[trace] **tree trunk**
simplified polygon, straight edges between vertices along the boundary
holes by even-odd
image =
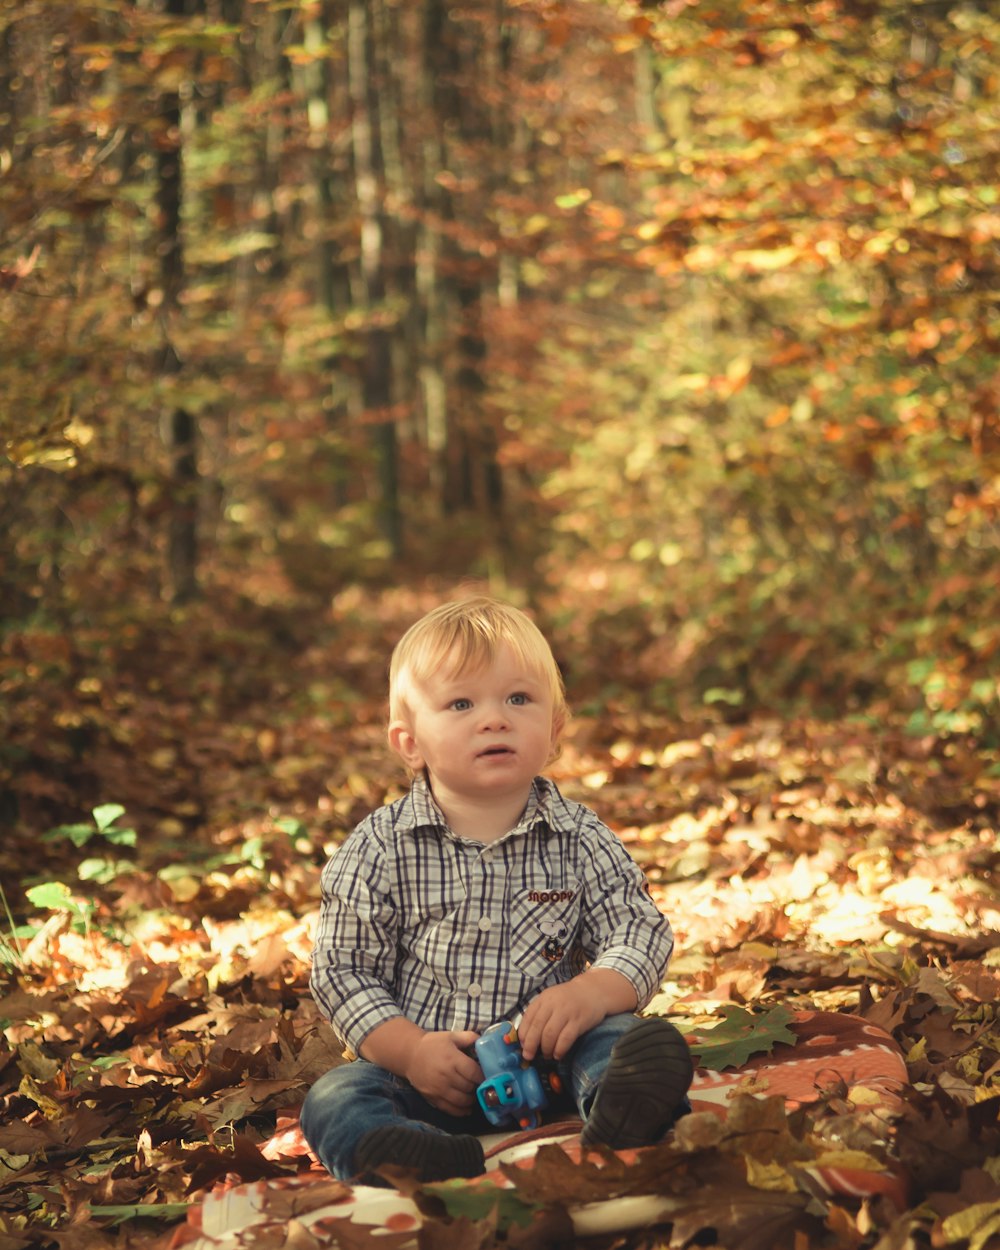
[[[161,371],[166,375],[178,375],[181,370],[181,361],[171,337],[172,325],[180,316],[180,298],[186,276],[181,221],[183,190],[181,103],[179,91],[164,93],[161,108],[162,127],[156,152],[157,200],[156,238],[163,298],[161,307],[164,343]],[[171,492],[168,513],[168,537],[167,546],[169,595],[174,602],[185,602],[198,594],[198,514],[197,421],[187,410],[179,406],[161,417],[161,435],[170,460]],[[186,0],[167,0],[167,11],[171,17],[181,18],[186,15]]]
[[[380,0],[350,0],[348,18],[348,66],[352,116],[352,140],[356,192],[361,226],[361,271],[363,300],[367,321],[362,369],[362,400],[365,420],[370,423],[377,470],[377,511],[380,528],[395,558],[402,554],[402,526],[398,479],[397,433],[391,410],[393,399],[390,332],[384,318],[386,290],[384,243],[384,173],[380,134],[379,97],[374,41],[374,10]]]
[[[443,228],[440,246],[443,275],[438,276],[436,296],[458,319],[453,402],[446,411],[443,445],[442,502],[445,512],[470,509],[494,521],[501,515],[503,503],[502,479],[497,459],[497,435],[484,404],[486,385],[481,371],[486,352],[482,323],[483,285],[496,282],[495,265],[485,260],[478,244],[483,227],[482,216],[462,231],[447,226],[461,221],[464,207],[453,192],[438,181],[432,196]],[[435,170],[429,170],[428,185],[435,185],[437,173],[448,170],[451,184],[461,183],[468,151],[487,152],[498,135],[490,109],[481,99],[474,72],[485,75],[495,97],[502,52],[502,9],[496,14],[496,47],[487,46],[486,39],[471,22],[461,29],[443,0],[428,0],[424,36],[424,52],[438,134],[442,136]],[[478,194],[488,202],[493,190],[488,177]],[[458,241],[463,234],[471,235],[478,243],[472,249]],[[499,162],[487,158],[483,164],[489,169]]]

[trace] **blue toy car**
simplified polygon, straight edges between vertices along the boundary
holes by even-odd
[[[537,1127],[541,1119],[539,1111],[547,1105],[545,1086],[537,1070],[524,1061],[516,1031],[511,1022],[505,1020],[488,1027],[474,1044],[476,1056],[485,1078],[477,1088],[477,1100],[490,1123],[498,1127],[511,1120],[524,1129]],[[558,1088],[554,1074],[548,1081],[551,1089]]]

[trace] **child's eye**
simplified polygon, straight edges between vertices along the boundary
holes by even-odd
[[[464,697],[453,700],[450,706],[453,710],[462,711],[470,709],[472,706],[472,701]]]
[[[509,696],[509,702],[514,705],[519,706],[524,706],[530,701],[528,695],[523,692],[518,692]]]

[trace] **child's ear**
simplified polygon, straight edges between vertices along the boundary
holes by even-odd
[[[390,724],[388,730],[388,739],[390,745],[404,761],[409,768],[415,772],[420,771],[424,766],[424,759],[418,748],[409,726],[405,721],[397,720]]]

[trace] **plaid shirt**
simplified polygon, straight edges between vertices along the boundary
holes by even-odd
[[[361,822],[325,866],[322,876],[322,905],[313,954],[311,991],[343,1042],[357,1053],[370,1031],[401,1013],[427,1030],[482,1030],[498,1020],[515,1016],[546,987],[569,980],[588,963],[622,973],[634,986],[640,1009],[660,987],[673,945],[671,926],[651,900],[643,873],[616,836],[588,808],[564,799],[552,782],[538,777],[518,826],[494,843],[482,843],[452,834],[424,779],[417,778],[408,795],[378,810]]]

